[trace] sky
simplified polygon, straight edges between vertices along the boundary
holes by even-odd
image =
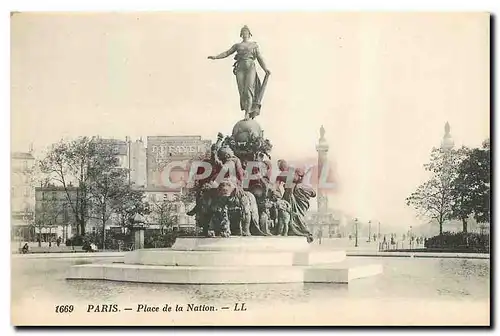
[[[479,146],[489,135],[489,16],[485,13],[456,13],[452,14],[410,13],[233,13],[202,12],[176,13],[21,13],[11,17],[11,149],[17,151],[27,151],[31,142],[38,154],[58,139],[89,135],[121,138],[160,135],[200,135],[204,138],[215,140],[218,132],[230,134],[234,124],[243,117],[232,67],[232,58],[210,61],[207,56],[219,54],[239,41],[240,27],[248,25],[272,73],[262,103],[261,115],[256,118],[273,145],[273,157],[314,163],[320,125],[325,127],[329,160],[336,170],[337,188],[330,194],[330,206],[367,221],[371,219],[393,226],[407,227],[418,224],[414,211],[406,206],[404,200],[427,176],[422,166],[428,159],[432,146],[439,146],[444,133],[444,125],[448,120],[456,146]]]

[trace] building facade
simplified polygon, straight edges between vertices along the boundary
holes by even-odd
[[[35,219],[33,225],[33,232],[36,240],[47,241],[54,241],[60,237],[64,242],[76,232],[76,223],[74,213],[71,207],[76,203],[77,191],[77,187],[68,186],[66,189],[61,186],[48,185],[35,188],[35,198],[36,202],[35,211]]]
[[[71,186],[65,188],[61,186],[48,185],[48,186],[39,187],[35,188],[36,201],[35,212],[35,219],[33,223],[31,236],[35,238],[31,240],[36,240],[40,239],[44,242],[53,241],[60,237],[63,242],[77,234],[78,230],[73,207],[77,205],[78,188]],[[86,233],[93,233],[102,232],[102,223],[97,214],[93,214],[90,207],[86,217]],[[119,219],[115,216],[111,215],[105,226],[107,231],[114,226],[119,226]]]
[[[211,140],[204,140],[199,136],[147,136],[147,153],[146,157],[147,177],[147,189],[152,190],[172,191],[180,188],[172,186],[185,179],[186,181],[190,163],[194,160],[203,158],[210,153]]]
[[[35,202],[35,192],[34,188],[35,180],[34,172],[35,168],[35,159],[31,150],[28,152],[17,152],[11,153],[11,239],[26,240],[30,238],[30,227],[34,220]]]
[[[152,205],[152,210],[166,198],[174,203],[173,209],[175,220],[174,226],[178,229],[195,227],[195,218],[186,214],[194,204],[187,204],[174,201],[179,194],[186,190],[182,188],[171,188],[162,181],[162,169],[170,162],[177,160],[188,164],[193,160],[203,157],[210,152],[211,141],[204,140],[199,136],[156,136],[147,138],[147,148],[142,138],[133,141],[128,137],[124,139],[105,139],[99,138],[102,142],[114,145],[120,168],[125,168],[129,170],[129,182],[133,188],[143,191],[145,195],[145,200]],[[19,173],[12,185],[13,203],[13,216],[17,213],[18,221],[17,226],[23,224],[26,229],[25,239],[37,240],[39,237],[44,241],[61,237],[64,241],[77,233],[76,221],[71,206],[76,203],[77,188],[69,187],[70,202],[64,188],[52,185],[35,187],[22,176],[34,166],[34,157],[27,153],[13,153],[13,164]],[[102,222],[89,213],[86,226],[86,232],[91,233],[102,232]],[[177,182],[187,177],[188,171],[184,168],[178,167],[172,171],[169,178]],[[153,213],[146,218],[148,226],[152,229],[159,229],[157,216]],[[119,217],[112,215],[105,225],[106,230],[120,225]]]
[[[188,177],[189,167],[192,161],[205,158],[210,153],[211,141],[202,139],[201,136],[147,136],[146,163],[146,185],[144,189],[147,201],[154,206],[162,202],[165,196],[170,201],[185,191],[185,183]],[[189,211],[194,204],[186,204],[183,202],[177,202],[174,210],[176,218],[174,226],[179,229],[188,228],[194,228],[196,224],[194,216],[189,216],[185,213]],[[150,222],[150,227],[154,228],[158,226],[157,217],[153,214],[148,218]],[[170,164],[172,169],[166,169]],[[181,187],[173,186],[178,183]]]
[[[112,146],[117,159],[118,159],[118,167],[130,169],[130,159],[129,150],[130,142],[127,136],[126,140],[116,139],[106,139],[100,138],[99,140],[103,143]]]
[[[145,145],[142,138],[137,140],[133,142],[128,138],[130,163],[129,167],[130,171],[130,180],[133,186],[137,188],[145,188],[147,183],[147,153]]]
[[[182,187],[172,188],[168,182],[177,183],[187,179],[189,164],[194,160],[203,158],[210,153],[211,141],[202,139],[201,136],[148,136],[145,143],[142,138],[134,140],[127,136],[125,140],[113,139],[104,140],[116,146],[118,157],[120,161],[120,166],[129,170],[129,181],[134,189],[144,191],[145,199],[151,206],[152,213],[145,218],[150,229],[159,229],[158,216],[154,211],[165,198],[170,202],[174,202],[173,209],[175,221],[174,227],[178,229],[189,228],[194,228],[196,224],[194,216],[189,216],[185,213],[195,204],[187,204],[173,201],[186,189]],[[94,232],[102,230],[102,223],[90,218],[86,227],[88,232]],[[107,229],[118,226],[118,219],[112,216],[106,225]],[[165,167],[172,162],[181,163],[169,171],[168,177],[164,172]]]

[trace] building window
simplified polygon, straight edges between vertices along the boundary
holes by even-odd
[[[28,163],[25,159],[25,161],[23,161],[23,166],[24,170],[27,170],[28,168]]]

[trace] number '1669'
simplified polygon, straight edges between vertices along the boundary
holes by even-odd
[[[57,305],[55,308],[55,312],[58,313],[70,313],[74,310],[74,306],[72,305]]]

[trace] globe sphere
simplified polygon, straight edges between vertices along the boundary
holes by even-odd
[[[259,124],[255,120],[252,119],[248,120],[243,120],[239,121],[235,124],[233,128],[232,135],[233,139],[237,142],[247,142],[250,138],[255,137],[260,137],[262,133],[262,130]]]

